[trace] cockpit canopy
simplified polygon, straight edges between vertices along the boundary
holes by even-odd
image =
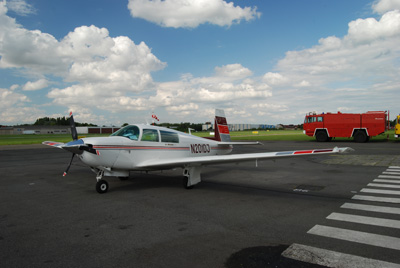
[[[139,138],[140,131],[138,127],[133,125],[129,125],[125,127],[120,129],[112,134],[110,135],[113,136],[120,136],[128,138],[132,140],[138,140]]]
[[[150,128],[143,127],[143,129],[135,125],[129,125],[113,133],[111,136],[119,136],[128,138],[132,140],[138,141],[140,139],[141,141],[158,142],[175,143],[179,143],[179,136],[177,132],[166,130],[159,129],[148,127]]]

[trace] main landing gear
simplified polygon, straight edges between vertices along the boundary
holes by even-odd
[[[183,170],[183,177],[184,175],[183,181],[183,185],[185,189],[191,189],[197,184],[200,182],[201,182],[201,174],[200,176],[201,170],[201,166],[186,166]]]
[[[183,170],[183,185],[185,189],[191,189],[197,184],[201,182],[201,166],[199,165],[194,166],[190,165],[192,166],[185,166]],[[97,174],[96,177],[97,182],[96,185],[96,191],[101,194],[103,194],[107,192],[109,188],[108,182],[102,178],[104,175],[109,176],[110,171],[97,169],[98,168],[92,168],[92,172],[93,171]],[[121,180],[125,180],[129,178],[129,173],[121,173],[123,172],[115,173],[115,170],[113,174],[111,175],[118,176]]]

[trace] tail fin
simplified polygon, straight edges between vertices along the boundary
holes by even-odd
[[[228,126],[224,111],[225,110],[220,109],[216,109],[215,112],[215,140],[225,142],[230,142],[231,140]]]

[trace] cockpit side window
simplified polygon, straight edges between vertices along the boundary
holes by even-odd
[[[120,136],[128,138],[132,140],[138,140],[139,134],[139,128],[136,126],[127,126],[123,128],[112,134],[111,136]]]
[[[179,143],[179,137],[177,133],[173,132],[160,130],[161,137],[161,141],[163,142],[172,143]]]
[[[145,141],[158,142],[159,140],[159,138],[158,131],[154,129],[143,129],[143,133],[142,136],[141,141]]]

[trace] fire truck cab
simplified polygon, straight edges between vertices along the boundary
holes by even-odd
[[[337,113],[326,113],[318,114],[313,112],[306,115],[303,127],[304,131],[304,134],[316,138],[316,140],[322,142],[329,141],[333,138],[340,137],[346,137],[350,138],[353,137],[355,142],[367,142],[371,137],[376,136],[386,131],[388,116],[386,111],[368,111],[370,112],[360,114],[344,113],[339,112]]]

